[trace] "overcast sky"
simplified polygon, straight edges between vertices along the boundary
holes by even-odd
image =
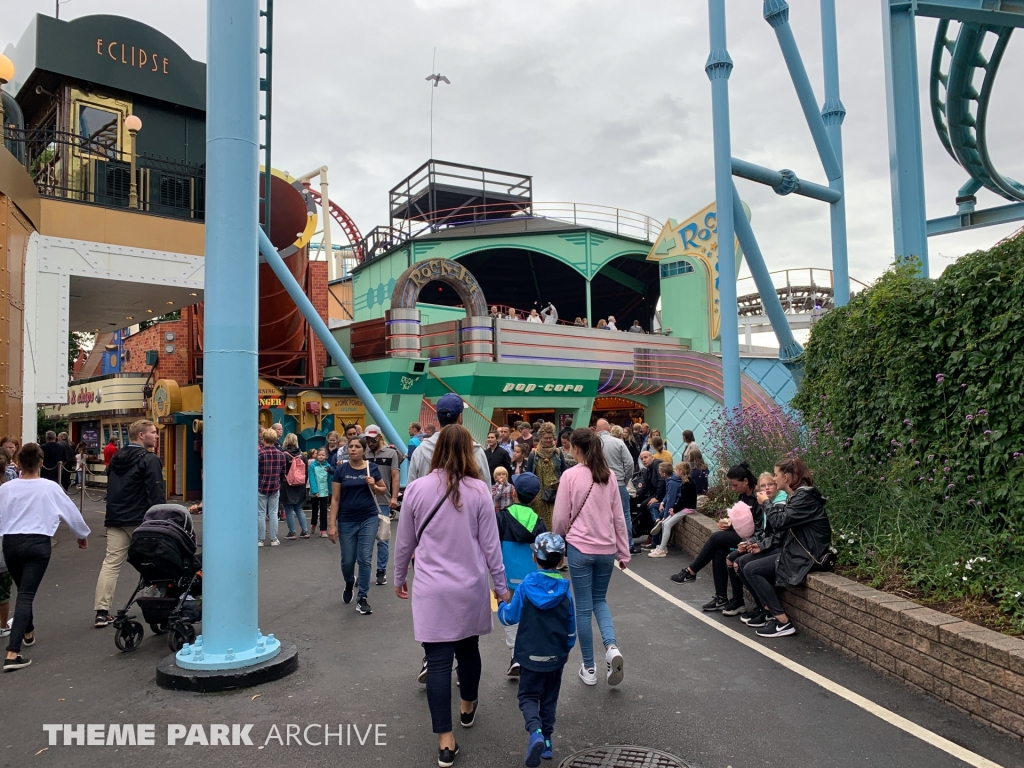
[[[434,92],[434,157],[533,175],[535,200],[603,204],[664,218],[685,218],[714,199],[710,86],[703,69],[708,51],[707,4],[704,0],[515,0],[292,0],[275,4],[274,165],[297,175],[325,163],[330,169],[331,197],[346,209],[364,233],[387,220],[387,190],[428,158],[431,57],[436,46],[437,69],[452,81]],[[893,258],[880,0],[838,0],[841,92],[847,111],[844,140],[851,275],[862,280],[874,280]],[[729,49],[735,65],[730,83],[734,155],[774,168],[791,168],[808,181],[826,182],[771,28],[762,20],[759,1],[729,2]],[[740,180],[740,193],[752,208],[754,227],[770,269],[830,266],[828,206]],[[144,2],[121,0],[71,0],[61,5],[62,19],[101,13],[130,16],[162,30],[196,58],[206,61],[205,1]],[[1024,79],[1024,44],[1015,39],[1004,58],[990,112],[992,154],[1003,174],[1024,179],[1020,126],[1024,104],[1011,93]],[[954,196],[967,175],[944,153],[926,111],[922,114],[929,216],[955,213]],[[822,98],[818,1],[791,0],[791,20],[820,103]],[[1013,223],[929,240],[934,274],[960,255],[988,246],[1018,228]],[[0,49],[19,38],[34,12],[53,14],[54,0],[0,0]],[[921,73],[926,77],[936,23],[918,21]],[[978,207],[1006,202],[982,190]]]

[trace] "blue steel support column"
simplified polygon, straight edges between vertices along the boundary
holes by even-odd
[[[881,0],[883,20],[883,46],[886,81],[886,90],[895,255],[898,261],[916,257],[920,259],[922,276],[928,276],[927,219],[924,191],[924,177],[915,20],[912,4],[906,3],[894,8],[889,0]]]
[[[280,642],[258,631],[258,567],[256,540],[257,466],[254,430],[257,395],[257,304],[258,282],[257,241],[258,218],[257,93],[258,4],[252,0],[208,0],[208,17],[206,222],[205,226],[204,437],[205,450],[203,555],[204,559],[203,633],[194,646],[186,645],[177,655],[178,666],[188,669],[235,669],[264,661],[280,653]],[[238,451],[239,442],[253,446],[251,451]]]
[[[724,404],[727,411],[736,413],[742,404],[741,397],[734,223],[732,167],[728,84],[733,65],[727,50],[726,33],[725,0],[709,0],[710,53],[705,68],[712,87],[713,130],[719,271],[720,325],[721,353],[723,372]]]
[[[765,19],[774,30],[814,142],[827,178],[831,181],[842,177],[842,171],[824,126],[817,104],[816,98],[789,22],[789,7],[786,0],[763,0],[763,15]]]
[[[821,113],[826,132],[831,142],[841,174],[843,170],[842,127],[846,112],[840,97],[839,70],[835,0],[820,0],[821,16],[825,101]],[[834,306],[844,306],[849,302],[850,292],[847,227],[845,205],[845,194],[838,202],[830,204]],[[830,181],[830,187],[843,194],[845,186],[844,177]]]
[[[774,286],[750,223],[743,213],[742,203],[737,190],[733,184],[733,205],[736,235],[762,301],[762,305],[780,345],[780,361],[791,362],[797,359],[803,352],[801,345],[796,341]]]
[[[258,236],[260,253],[277,277],[331,357],[342,372],[350,385],[390,442],[400,449],[402,453],[407,454],[408,448],[402,435],[397,431],[335,339],[309,299],[263,230],[255,226],[253,232]]]

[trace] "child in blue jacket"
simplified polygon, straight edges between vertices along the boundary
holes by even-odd
[[[661,506],[661,511],[664,516],[652,529],[652,536],[661,533],[660,542],[657,547],[647,555],[654,558],[667,556],[667,548],[670,541],[673,527],[682,517],[695,511],[697,503],[697,490],[691,476],[691,465],[684,461],[675,465],[675,473],[667,479],[665,496]]]
[[[513,657],[520,665],[518,700],[529,736],[525,765],[533,767],[539,766],[541,759],[551,759],[553,755],[552,737],[563,670],[569,652],[576,642],[575,606],[569,590],[569,584],[556,569],[565,556],[566,546],[562,536],[547,532],[538,535],[533,545],[534,560],[540,569],[529,574],[516,590],[510,603],[499,605],[498,618],[503,625],[519,624]]]

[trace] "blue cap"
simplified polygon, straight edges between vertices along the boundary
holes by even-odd
[[[550,532],[545,532],[538,535],[531,547],[539,560],[545,561],[549,560],[551,555],[565,556],[566,546],[564,539],[560,535]]]
[[[539,479],[534,473],[526,472],[512,476],[511,481],[517,493],[521,498],[525,497],[526,500],[531,500],[537,496],[540,492],[541,486]]]
[[[464,411],[464,403],[461,397],[453,393],[449,393],[444,395],[439,399],[436,407],[436,411],[440,424],[443,426],[457,422],[458,416]]]

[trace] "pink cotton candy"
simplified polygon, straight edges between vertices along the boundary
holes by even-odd
[[[749,505],[741,501],[736,503],[729,511],[729,518],[732,524],[733,529],[742,539],[746,539],[752,536],[755,528],[751,508]]]

